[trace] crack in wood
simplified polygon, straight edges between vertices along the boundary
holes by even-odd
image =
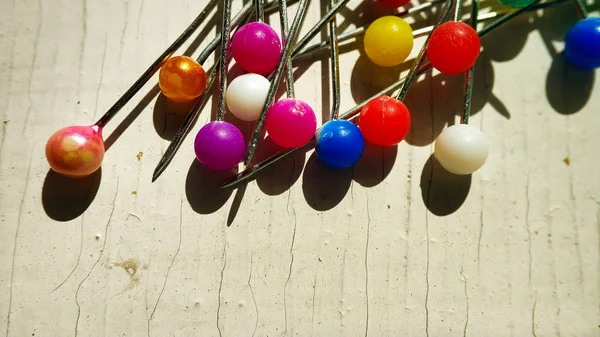
[[[119,178],[117,178],[116,186],[114,196],[112,202],[112,206],[107,223],[105,227],[104,236],[104,240],[103,244],[102,249],[98,258],[95,262],[92,267],[84,278],[79,284],[75,292],[75,300],[77,307],[77,313],[74,332],[74,336],[77,337],[78,333],[78,329],[81,312],[81,307],[79,303],[78,298],[79,292],[82,286],[89,277],[101,259],[104,254],[106,246],[106,242],[108,241],[108,233],[109,229],[113,216],[116,204],[116,199],[118,194],[119,186]]]
[[[253,337],[255,336],[258,327],[259,313],[258,308],[253,289],[251,284],[253,268],[253,256],[251,253],[250,266],[250,271],[249,276],[247,282],[247,284],[250,290],[255,309],[255,314],[256,316],[254,330],[252,336]]]
[[[27,96],[28,98],[28,107],[26,111],[25,118],[21,132],[23,136],[25,134],[25,130],[29,124],[29,118],[33,105],[32,93],[34,73],[35,73],[35,65],[37,61],[38,57],[38,49],[40,38],[42,25],[44,16],[43,13],[42,3],[41,0],[38,0],[38,7],[40,12],[40,16],[38,22],[33,48],[34,51],[29,71],[29,83]]]
[[[464,267],[461,267],[461,269],[460,273],[462,277],[462,279],[464,283],[464,291],[466,302],[466,316],[463,333],[463,337],[467,337],[467,332],[469,321],[469,311],[470,313],[469,301],[467,279],[465,275],[464,274]]]
[[[85,217],[85,213],[84,213],[80,222],[80,242],[79,251],[75,266],[73,267],[71,271],[63,281],[56,287],[52,290],[51,294],[53,293],[65,284],[70,278],[74,273],[78,267],[79,266],[82,253],[83,243],[83,225]],[[88,189],[88,193],[91,188],[92,184],[90,184],[90,189]]]
[[[223,266],[221,270],[220,277],[220,281],[218,291],[218,305],[216,315],[216,321],[217,329],[219,333],[219,336],[222,336],[222,332],[220,326],[220,318],[221,300],[221,296],[224,277],[224,272],[226,268],[227,262],[227,243],[226,239],[223,248],[222,256],[223,262]]]
[[[7,316],[6,337],[9,337],[11,315],[12,311],[13,290],[14,280],[15,265],[16,255],[18,244],[19,233],[21,224],[21,219],[23,212],[23,207],[26,197],[27,189],[29,184],[32,164],[33,158],[33,149],[31,150],[29,163],[28,170],[25,179],[25,183],[23,191],[23,195],[20,202],[18,214],[16,230],[15,230],[13,250],[12,254],[11,271],[9,291],[9,300]]]
[[[368,255],[370,239],[370,227],[371,223],[369,201],[369,193],[366,194],[366,206],[367,220],[368,218],[367,225],[364,262],[365,270],[365,295],[366,313],[365,332],[364,337],[368,336],[369,322],[369,283],[368,260]]]
[[[153,318],[161,299],[166,287],[171,269],[172,268],[181,248],[182,238],[182,232],[183,210],[183,196],[181,196],[180,211],[179,231],[178,246],[168,267],[166,273],[162,288],[160,292],[150,316],[147,321],[148,337],[150,337],[150,323]]]
[[[285,325],[283,336],[287,335],[288,324],[287,309],[287,287],[291,277],[294,260],[294,255],[293,251],[295,242],[297,225],[297,219],[296,215],[295,208],[292,208],[292,212],[294,216],[294,223],[292,239],[289,252],[290,254],[290,262],[288,275],[284,287],[284,307]]]

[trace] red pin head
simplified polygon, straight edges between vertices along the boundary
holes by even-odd
[[[442,73],[449,74],[459,74],[465,72],[474,65],[479,55],[481,46],[479,37],[476,31],[470,26],[462,22],[455,21],[451,21],[443,24],[433,31],[427,49],[427,55],[432,66]]]
[[[403,6],[409,3],[411,1],[409,0],[378,0],[379,3],[386,7],[391,8],[398,8]]]
[[[360,129],[365,139],[373,144],[381,146],[393,146],[401,142],[406,136],[410,128],[410,115],[406,106],[399,100],[386,96],[380,96],[368,102],[363,108],[360,113],[359,122]]]

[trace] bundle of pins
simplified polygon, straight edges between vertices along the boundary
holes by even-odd
[[[208,45],[195,60],[185,56],[172,55],[189,39],[220,1],[210,0],[194,21],[156,60],[95,124],[87,126],[69,126],[54,133],[46,144],[46,156],[52,170],[62,175],[75,178],[89,176],[101,167],[105,151],[102,129],[157,72],[160,89],[167,98],[175,102],[194,102],[194,106],[184,120],[154,172],[152,180],[156,180],[168,166],[208,100],[212,87],[218,82],[218,102],[216,119],[200,128],[193,143],[197,161],[211,170],[229,170],[244,162],[246,168],[221,186],[227,188],[242,182],[298,149],[313,145],[320,162],[334,169],[351,167],[362,157],[366,142],[385,147],[395,146],[403,141],[410,129],[410,111],[403,102],[411,86],[417,77],[434,68],[442,74],[465,76],[463,109],[460,123],[446,128],[435,141],[434,156],[448,172],[460,175],[471,174],[483,166],[488,156],[486,139],[480,130],[468,124],[473,90],[474,67],[481,50],[480,39],[522,13],[558,6],[565,10],[575,10],[581,18],[565,35],[565,57],[572,66],[591,71],[600,67],[600,18],[590,17],[582,0],[499,0],[504,5],[510,7],[510,11],[479,14],[479,0],[472,0],[469,20],[462,21],[463,0],[435,0],[418,4],[391,16],[382,16],[371,24],[337,35],[335,16],[350,0],[330,0],[328,12],[302,38],[297,38],[310,0],[299,0],[292,23],[288,27],[287,0],[281,0],[265,3],[259,0],[247,4],[232,18],[232,0],[223,0],[223,19],[221,32]],[[364,50],[370,61],[382,67],[392,67],[404,63],[412,51],[415,37],[427,35],[407,75],[382,91],[340,115],[340,83],[338,42],[364,35]],[[330,120],[318,128],[315,113],[307,103],[295,97],[292,61],[329,49],[330,55],[333,95]],[[404,18],[418,13],[439,5],[439,15],[432,26],[414,31]],[[252,166],[251,160],[265,130],[273,142],[284,150]],[[235,124],[224,121],[226,107],[236,118],[256,125],[248,142]],[[281,37],[264,20],[265,11],[278,10],[281,24]],[[227,83],[227,74],[232,58],[246,73]],[[408,4],[408,0],[377,0],[385,7],[402,8]],[[207,74],[202,65],[219,48],[219,59]],[[329,39],[309,46],[309,42],[327,25]],[[285,74],[286,98],[274,102],[277,89]],[[478,24],[484,21],[492,21],[478,31]]]

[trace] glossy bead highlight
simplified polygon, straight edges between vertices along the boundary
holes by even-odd
[[[316,145],[315,150],[318,157],[324,164],[332,168],[345,168],[350,167],[356,163],[362,156],[364,149],[364,139],[360,130],[354,123],[346,120],[333,120],[324,124],[316,133]]]
[[[578,68],[589,70],[600,68],[600,18],[594,17],[589,17],[578,22],[569,30],[565,38],[565,55],[570,64]]]
[[[96,126],[70,126],[59,130],[52,135],[46,144],[45,151],[47,160],[52,170],[64,176],[75,178],[88,176],[93,173],[100,167],[104,157],[105,148],[101,133],[101,129]]]
[[[308,143],[314,135],[316,130],[316,117],[312,108],[306,103],[300,100],[292,98],[287,98],[279,101],[272,105],[269,109],[266,116],[265,125],[267,131],[272,141],[276,144],[284,148],[293,148],[302,146]]]
[[[230,82],[227,88],[225,99],[226,99],[227,106],[231,113],[239,119],[245,121],[254,121],[258,120],[264,106],[269,91],[270,83],[266,78],[261,75],[249,73],[237,77]]]
[[[192,101],[202,95],[206,89],[207,79],[206,73],[202,66],[192,59],[186,56],[176,56],[166,61],[161,68],[159,74],[159,86],[162,92],[165,96],[173,101],[182,103]]]
[[[439,71],[446,74],[459,74],[467,71],[474,65],[480,53],[481,46],[479,37],[476,31],[470,26],[462,22],[451,21],[444,23],[434,30],[431,36],[427,49],[427,55],[431,65]]]
[[[211,170],[223,171],[229,170],[237,166],[242,159],[245,153],[246,143],[242,132],[233,124],[223,121],[213,121],[202,127],[196,136],[194,144],[195,153],[198,161]]]
[[[262,22],[252,22],[244,25],[237,30],[231,41],[231,50],[232,56],[236,62],[240,67],[248,72],[267,76],[276,69],[282,54],[282,45],[279,37],[272,27]]]
[[[438,137],[435,144],[434,156],[448,172],[459,175],[465,175],[473,173],[483,166],[488,156],[488,147],[486,139],[480,130],[475,127],[465,124],[458,124],[446,128]]]
[[[406,106],[400,101],[388,96],[380,96],[368,102],[361,110],[359,120],[359,126],[365,139],[370,143],[381,146],[394,146],[401,142],[406,136],[410,128],[410,115]]]
[[[412,50],[414,42],[413,34],[411,26],[404,20],[395,16],[385,16],[376,20],[367,28],[364,38],[364,45],[365,51],[369,59],[374,63],[383,67],[392,67],[401,64],[410,54]]]

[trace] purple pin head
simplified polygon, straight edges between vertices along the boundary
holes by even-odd
[[[245,153],[246,146],[246,142],[242,133],[235,125],[224,121],[213,121],[201,128],[195,139],[194,147],[197,159],[205,166],[209,169],[223,171],[232,169],[242,160]]]

